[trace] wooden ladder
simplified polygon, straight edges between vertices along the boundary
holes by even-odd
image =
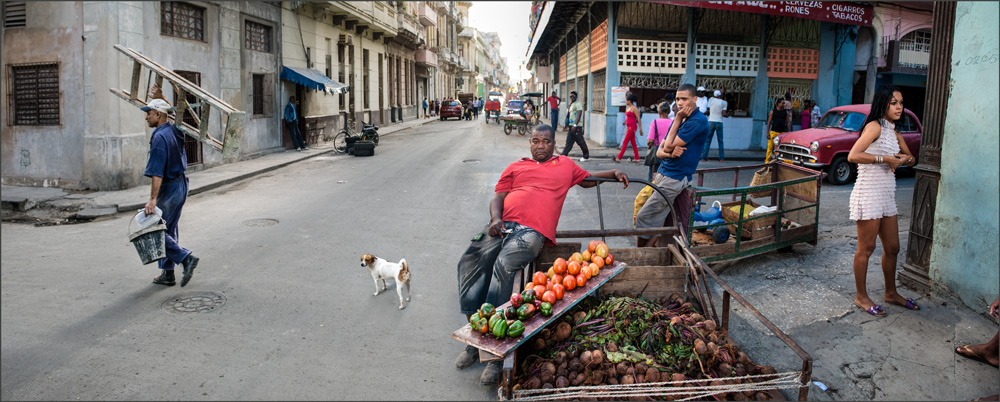
[[[168,115],[169,119],[184,133],[222,152],[224,160],[235,161],[238,156],[246,116],[246,112],[239,110],[172,71],[164,67],[133,49],[114,44],[115,49],[132,59],[133,65],[130,90],[128,92],[110,87],[110,92],[139,108],[146,106],[147,101],[139,98],[139,88],[144,66],[154,74],[156,84],[162,87],[162,82],[164,78],[172,84],[177,94],[178,103],[174,108],[178,116],[182,116],[189,108],[202,107],[200,115],[192,114],[199,127],[195,127],[181,120],[178,125],[175,117]],[[208,133],[208,122],[213,107],[221,112],[224,134],[221,140]],[[188,95],[196,97],[199,102],[189,104],[186,99]]]

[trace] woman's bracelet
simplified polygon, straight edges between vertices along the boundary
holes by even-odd
[[[882,156],[880,155],[876,155],[875,158],[875,162],[873,163],[879,164],[883,163]]]

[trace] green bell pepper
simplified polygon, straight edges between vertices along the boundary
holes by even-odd
[[[517,320],[510,324],[507,330],[507,336],[512,337],[517,337],[522,335],[525,329],[523,322],[519,320]]]
[[[542,315],[547,317],[552,315],[553,313],[553,307],[551,303],[546,302],[542,302],[540,306],[539,311]]]

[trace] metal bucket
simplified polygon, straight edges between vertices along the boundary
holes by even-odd
[[[165,244],[165,233],[167,229],[165,224],[161,219],[159,223],[142,230],[129,234],[129,239],[135,247],[143,264],[146,265],[162,259],[166,257]],[[134,219],[128,224],[130,233],[131,223]]]

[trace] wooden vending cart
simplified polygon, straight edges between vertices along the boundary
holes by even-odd
[[[560,231],[555,236],[561,239],[600,238],[657,234],[669,240],[665,247],[645,248],[626,247],[609,249],[615,257],[614,264],[601,270],[599,275],[591,279],[582,291],[569,292],[557,305],[550,317],[536,316],[526,322],[523,336],[501,340],[473,332],[468,324],[451,334],[454,339],[479,348],[481,361],[503,360],[503,370],[498,389],[498,396],[500,400],[517,399],[529,400],[600,399],[622,400],[639,395],[675,399],[695,398],[702,399],[742,389],[738,387],[695,383],[679,384],[668,382],[604,386],[580,386],[544,389],[515,389],[514,385],[522,362],[528,354],[528,342],[588,296],[614,294],[641,294],[648,299],[658,299],[677,293],[697,306],[724,331],[728,331],[730,301],[734,298],[802,360],[802,369],[773,374],[772,379],[757,383],[757,391],[766,392],[770,400],[784,400],[778,389],[799,388],[799,400],[806,400],[813,361],[805,351],[734,291],[692,251],[679,227],[604,229],[603,206],[600,200],[600,184],[612,179],[588,178],[599,181],[597,188],[601,229],[595,230]],[[580,251],[583,243],[562,241],[557,247],[545,247],[525,273],[538,271],[552,265],[555,259]],[[721,316],[717,311],[709,287],[709,277],[722,289]],[[519,275],[515,282],[516,292],[524,287],[530,275]],[[629,178],[630,182],[650,184],[644,180]]]

